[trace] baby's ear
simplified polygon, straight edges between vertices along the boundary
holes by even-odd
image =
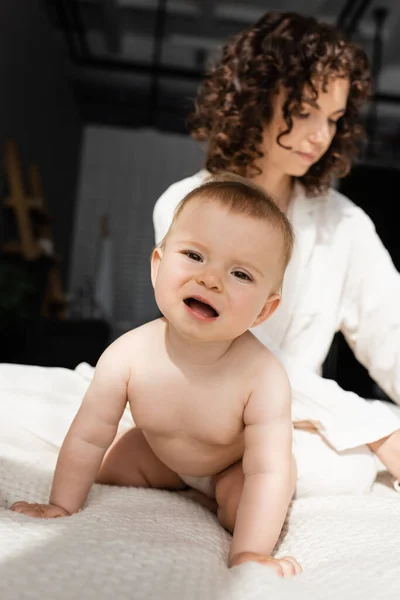
[[[267,300],[258,316],[254,322],[251,327],[254,327],[261,324],[272,316],[280,304],[281,300],[280,294],[272,294]]]
[[[153,250],[151,257],[151,279],[153,287],[154,289],[157,276],[160,263],[162,259],[163,252],[161,248],[157,247],[156,246]]]

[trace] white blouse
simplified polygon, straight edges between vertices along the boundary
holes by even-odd
[[[384,401],[367,402],[352,392],[343,391],[334,381],[323,379],[320,372],[336,331],[342,331],[356,357],[368,370],[371,376],[392,399],[400,404],[400,277],[376,232],[372,222],[365,212],[336,190],[331,189],[324,195],[312,198],[306,197],[302,186],[296,183],[290,217],[296,237],[294,254],[285,274],[281,305],[270,319],[252,330],[255,335],[278,355],[287,369],[293,392],[293,422],[310,422],[339,451],[377,440],[400,428],[400,421]],[[170,226],[175,208],[185,195],[203,182],[210,174],[203,170],[192,176],[171,185],[157,201],[153,215],[156,243],[160,242]]]

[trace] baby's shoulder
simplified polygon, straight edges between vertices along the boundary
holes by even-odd
[[[258,340],[254,335],[249,332],[253,337],[248,337],[246,341],[250,350],[245,357],[248,388],[247,394],[246,410],[256,410],[273,418],[276,416],[290,416],[292,393],[288,376],[283,365],[275,354]]]
[[[251,331],[247,331],[241,340],[242,344],[240,351],[243,362],[255,377],[265,379],[275,376],[287,377],[285,368],[276,355],[254,335]]]
[[[115,354],[122,354],[127,357],[135,358],[136,360],[141,356],[147,355],[156,351],[157,347],[164,338],[165,324],[163,319],[159,318],[144,324],[123,334],[113,342],[109,348]]]

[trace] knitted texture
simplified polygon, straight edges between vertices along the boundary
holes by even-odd
[[[225,566],[231,538],[219,525],[215,517],[190,500],[169,492],[93,485],[85,510],[70,517],[51,520],[35,520],[0,507],[0,599],[5,600],[100,600],[205,599],[209,600],[324,599],[351,598],[355,600],[373,598],[398,600],[398,577],[400,526],[400,496],[392,489],[390,477],[383,473],[370,495],[358,497],[343,496],[303,498],[294,502],[284,528],[277,552],[279,556],[289,554],[297,558],[304,568],[302,576],[289,580],[280,579],[271,571],[257,564],[247,564],[230,570]],[[89,382],[83,372],[14,365],[0,365],[0,485],[6,506],[19,499],[47,502],[54,467],[60,445]],[[129,417],[125,414],[123,426],[129,425]]]

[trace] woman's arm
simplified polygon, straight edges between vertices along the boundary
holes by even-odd
[[[333,380],[324,379],[319,375],[307,369],[297,360],[275,346],[272,340],[268,340],[268,346],[285,367],[292,389],[292,417],[295,425],[299,422],[311,423],[320,434],[338,451],[346,450],[384,438],[400,428],[400,420],[383,401],[367,402],[355,393],[344,390]]]
[[[368,370],[371,376],[394,401],[400,404],[400,276],[393,264],[390,255],[383,245],[370,218],[359,208],[354,230],[354,241],[349,259],[342,304],[341,329],[356,357]]]

